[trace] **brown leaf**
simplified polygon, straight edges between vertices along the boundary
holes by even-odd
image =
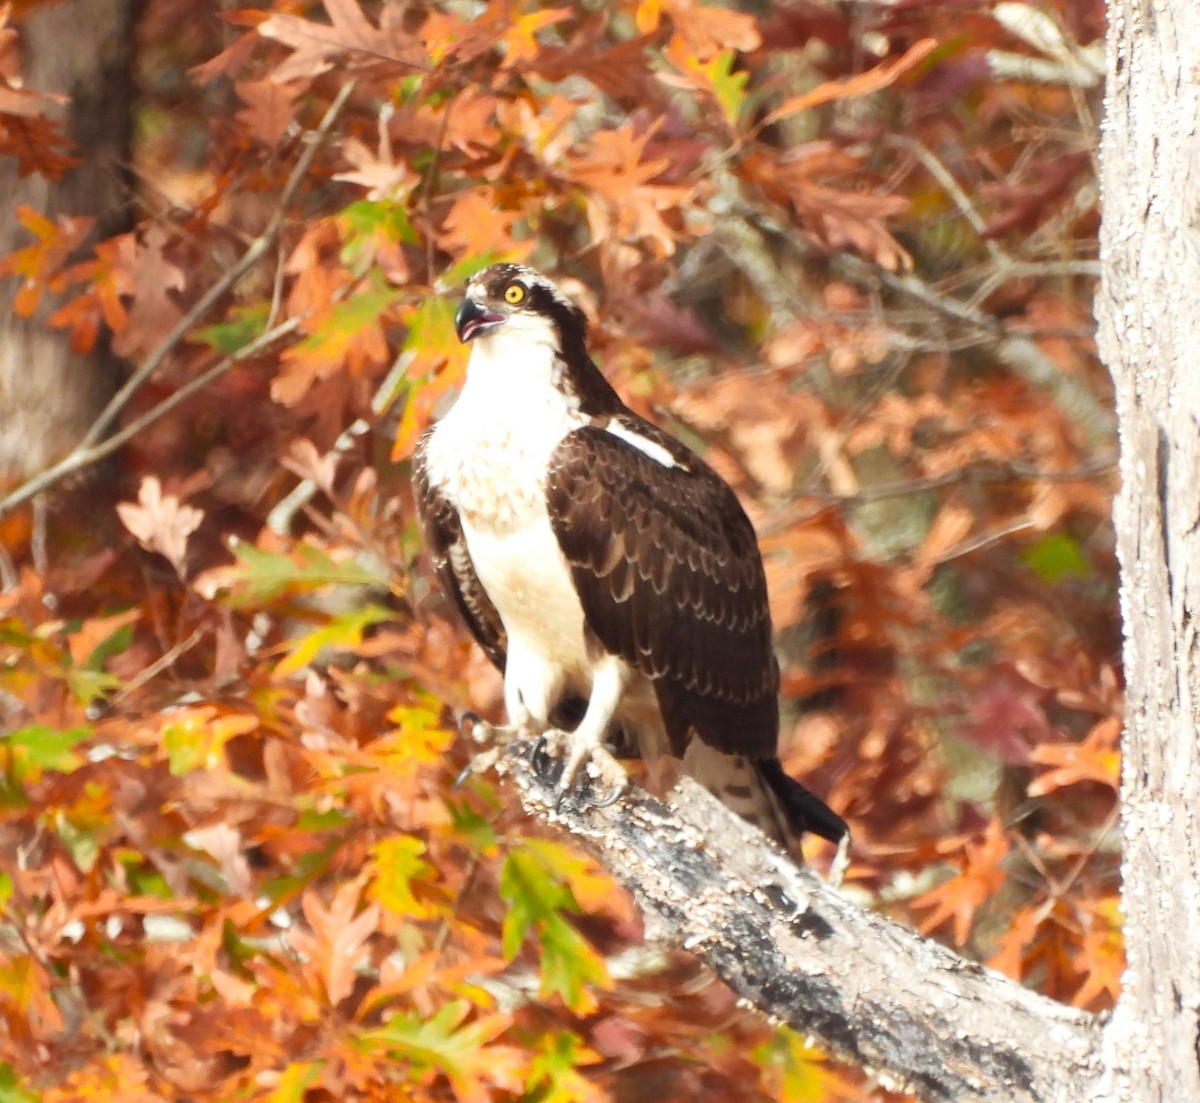
[[[122,522],[145,549],[164,555],[182,578],[185,562],[188,538],[199,526],[205,517],[203,511],[183,504],[174,495],[163,495],[158,477],[151,475],[143,478],[139,491],[137,503],[119,503],[116,508]]]
[[[339,65],[355,70],[367,67],[379,67],[405,73],[429,68],[428,59],[401,25],[400,5],[385,5],[379,28],[372,25],[355,0],[325,0],[324,6],[332,21],[331,26],[284,13],[275,13],[257,27],[258,35],[284,43],[295,52],[273,70],[272,79],[281,83],[315,77]]]
[[[378,905],[372,904],[355,915],[366,881],[365,875],[338,887],[330,908],[325,908],[314,891],[305,892],[302,902],[302,911],[312,930],[312,934],[297,930],[291,933],[292,944],[312,962],[321,979],[330,1005],[337,1005],[352,992],[357,969],[366,959],[363,947],[378,927],[381,911]]]

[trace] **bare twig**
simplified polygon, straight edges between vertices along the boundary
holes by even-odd
[[[248,247],[241,257],[188,311],[116,393],[75,448],[59,462],[32,477],[0,501],[0,517],[72,473],[111,454],[134,435],[236,364],[295,328],[295,321],[273,327],[254,341],[186,385],[118,433],[104,437],[134,395],[209,311],[275,244],[284,226],[287,210],[325,137],[332,129],[356,84],[351,80],[341,87],[296,163],[282,191],[277,209],[266,229]]]
[[[157,421],[194,394],[202,390],[237,364],[252,357],[282,337],[295,331],[300,323],[297,319],[290,319],[262,335],[195,378],[187,382],[144,414],[104,440],[89,447],[80,444],[62,460],[32,477],[0,501],[0,517],[52,486],[68,475],[93,464],[113,453],[144,429]]]
[[[941,475],[898,481],[867,487],[853,494],[842,494],[811,488],[800,492],[804,498],[825,503],[816,508],[806,505],[781,512],[772,520],[759,527],[760,535],[766,535],[790,528],[834,507],[858,505],[876,501],[905,497],[964,484],[1004,484],[1028,482],[1060,483],[1089,481],[1116,470],[1116,458],[1097,460],[1074,469],[1059,471],[1036,468],[1020,464],[990,465],[973,464]]]

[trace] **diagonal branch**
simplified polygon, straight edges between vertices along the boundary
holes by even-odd
[[[871,1070],[885,1086],[906,1090],[931,1103],[980,1103],[1002,1099],[1013,1103],[1055,1103],[1086,1098],[1099,1068],[1099,1026],[1093,1017],[1043,997],[887,919],[854,905],[812,872],[796,868],[777,848],[687,778],[667,805],[637,788],[609,808],[568,800],[557,809],[558,793],[535,744],[516,738],[499,753],[495,769],[513,781],[526,812],[567,831],[633,893],[645,916],[648,936],[683,946],[701,958],[738,994],[767,1015],[815,1037],[830,1052]]]
[[[0,518],[70,474],[100,460],[125,443],[138,430],[162,416],[182,400],[213,381],[240,360],[266,346],[295,327],[295,322],[274,326],[232,357],[226,358],[121,432],[104,437],[133,396],[209,311],[265,255],[279,238],[291,203],[316,154],[333,127],[355,87],[353,79],[344,84],[322,118],[290,173],[271,221],[237,261],[194,304],[120,388],[77,445],[63,459],[35,475],[0,500]]]

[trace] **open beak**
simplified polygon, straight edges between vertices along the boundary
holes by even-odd
[[[460,341],[467,342],[480,333],[489,331],[505,321],[505,316],[485,309],[480,303],[469,297],[463,300],[455,315],[455,325]]]

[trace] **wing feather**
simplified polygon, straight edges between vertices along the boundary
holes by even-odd
[[[474,637],[494,664],[503,672],[506,664],[507,636],[499,615],[478,578],[468,551],[458,512],[450,501],[431,480],[428,469],[428,443],[436,427],[423,433],[414,451],[412,462],[414,494],[425,544],[440,584],[455,605]]]
[[[546,494],[552,526],[572,571],[589,629],[606,648],[652,679],[674,754],[682,756],[694,730],[707,745],[759,759],[775,754],[778,730],[778,668],[773,651],[765,575],[752,525],[730,487],[684,445],[633,414],[622,413],[620,435],[590,425],[568,434],[552,454]],[[630,434],[656,447],[643,450],[630,441]],[[655,455],[669,454],[672,466]]]

